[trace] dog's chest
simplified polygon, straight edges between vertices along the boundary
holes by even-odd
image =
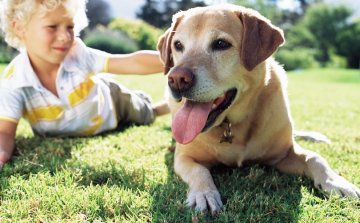
[[[242,166],[242,164],[246,156],[246,148],[240,144],[239,144],[235,138],[233,139],[233,143],[225,142],[220,142],[221,137],[220,136],[212,143],[207,143],[209,150],[209,152],[213,153],[213,156],[216,157],[217,161],[221,163],[225,164],[229,166]]]
[[[219,162],[225,164],[229,166],[241,166],[243,162],[247,155],[246,148],[243,137],[236,131],[231,131],[226,125],[222,125],[214,128],[210,131],[206,133],[200,134],[195,141],[196,147],[205,149],[208,153],[210,155],[214,158]]]

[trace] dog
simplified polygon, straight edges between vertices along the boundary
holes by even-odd
[[[192,207],[199,211],[210,211],[213,215],[222,209],[223,203],[210,173],[210,169],[218,164],[240,167],[245,163],[258,163],[271,166],[284,173],[304,174],[313,180],[315,186],[329,193],[336,192],[340,197],[349,196],[356,199],[360,197],[360,189],[334,172],[323,157],[314,152],[303,149],[294,140],[294,132],[287,94],[287,80],[285,70],[271,56],[285,42],[283,31],[254,10],[236,5],[226,4],[195,8],[179,12],[173,16],[172,26],[159,38],[157,48],[160,52],[160,56],[165,66],[164,73],[168,75],[169,104],[172,116],[172,132],[176,142],[174,165],[175,172],[190,186],[187,197],[187,206]]]

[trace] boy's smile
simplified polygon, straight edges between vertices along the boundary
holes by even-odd
[[[57,68],[61,62],[62,62],[69,51],[74,41],[74,30],[73,32],[74,23],[72,18],[66,17],[66,9],[62,6],[60,6],[52,12],[48,12],[44,15],[37,13],[34,14],[26,25],[20,37],[24,42],[26,49],[34,70]]]

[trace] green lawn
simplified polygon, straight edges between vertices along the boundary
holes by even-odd
[[[28,125],[22,121],[19,126],[16,139],[17,149],[16,154],[7,165],[0,170],[1,191],[0,222],[186,222],[356,222],[360,222],[360,202],[348,198],[340,199],[329,197],[314,188],[311,180],[305,177],[279,173],[273,169],[257,165],[241,168],[216,167],[213,171],[214,180],[221,194],[225,206],[223,212],[214,217],[204,214],[197,214],[184,206],[187,186],[173,171],[173,141],[170,128],[171,120],[168,115],[157,119],[151,126],[135,126],[94,137],[82,138],[46,138],[34,137]],[[320,144],[298,141],[303,147],[321,154],[335,171],[360,187],[359,166],[360,148],[360,73],[355,70],[344,70],[324,69],[298,72],[289,72],[289,94],[293,118],[297,129],[318,131],[324,133],[333,141],[332,145]],[[145,77],[122,76],[117,80],[132,89],[142,89],[151,94],[156,102],[162,99],[167,76],[159,74]],[[0,65],[0,73],[5,68]]]

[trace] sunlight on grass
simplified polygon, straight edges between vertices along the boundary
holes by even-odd
[[[219,189],[225,206],[223,212],[214,217],[197,213],[185,207],[187,186],[175,173],[173,167],[173,141],[170,128],[171,124],[170,114],[156,119],[153,124],[146,126],[133,126],[92,137],[54,138],[35,137],[27,123],[21,119],[17,132],[15,153],[11,161],[0,170],[0,179],[1,189],[0,222],[166,222],[360,222],[360,203],[349,198],[339,199],[326,195],[313,187],[313,182],[305,177],[277,173],[274,169],[256,165],[240,169],[225,167],[216,168],[212,171],[215,183]],[[359,166],[360,148],[360,105],[360,74],[355,70],[320,69],[297,72],[289,72],[289,94],[293,119],[297,129],[323,132],[333,141],[332,145],[299,141],[303,147],[321,154],[335,171],[360,187]],[[142,89],[153,97],[154,101],[163,100],[167,76],[157,74],[146,76],[120,76],[115,78],[129,89]],[[5,68],[0,65],[0,73]]]

